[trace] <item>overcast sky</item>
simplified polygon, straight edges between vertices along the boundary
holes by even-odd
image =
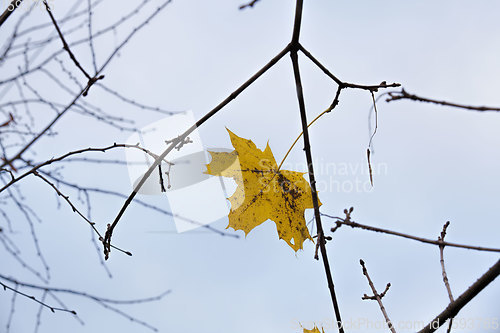
[[[242,231],[226,230],[238,239],[200,230],[178,234],[171,218],[134,205],[128,209],[117,228],[112,241],[135,254],[130,258],[114,250],[107,264],[114,277],[109,280],[90,241],[90,229],[64,206],[58,211],[55,195],[38,180],[26,179],[27,199],[45,220],[37,226],[41,246],[51,266],[52,286],[71,288],[118,299],[138,298],[172,290],[162,301],[122,308],[164,332],[203,333],[300,332],[300,323],[310,329],[313,323],[325,326],[325,332],[334,332],[332,307],[322,263],[313,259],[314,243],[306,242],[303,250],[296,253],[278,238],[274,222],[267,221],[245,236]],[[344,208],[354,207],[353,220],[436,240],[446,220],[451,221],[447,241],[498,248],[500,235],[498,203],[500,191],[500,116],[413,102],[378,102],[378,130],[373,140],[374,189],[369,186],[366,151],[370,136],[371,95],[366,91],[344,90],[338,107],[310,128],[312,150],[323,213],[340,216]],[[500,4],[496,1],[345,1],[305,0],[301,43],[342,80],[363,84],[377,84],[382,81],[401,83],[407,91],[428,97],[475,105],[500,105],[500,27],[498,23]],[[242,1],[209,1],[175,0],[134,38],[105,70],[104,84],[133,99],[170,110],[191,110],[198,120],[280,51],[291,39],[295,1],[261,0],[251,9],[237,10]],[[448,296],[442,281],[438,248],[408,240],[342,227],[327,246],[340,307],[348,332],[367,332],[366,322],[377,327],[384,321],[376,302],[360,300],[370,289],[358,263],[364,259],[373,281],[381,291],[389,281],[393,285],[383,301],[391,320],[402,325],[398,332],[416,331],[409,323],[428,322],[448,305]],[[204,146],[232,149],[226,127],[264,150],[267,141],[279,162],[301,130],[290,57],[286,57],[198,130]],[[84,327],[67,314],[43,312],[40,332],[149,332],[146,328],[128,321],[87,300],[68,296],[64,302],[82,316]],[[56,125],[59,136],[38,142],[38,160],[83,147],[125,142],[131,133],[112,130],[74,113]],[[456,298],[498,259],[498,254],[446,248],[445,257],[451,287]],[[64,166],[66,180],[130,193],[131,187],[126,166],[88,166],[74,163]],[[331,104],[337,86],[304,57],[300,56],[308,117],[312,119]],[[483,324],[499,318],[500,283],[496,280],[462,310],[458,318],[474,328],[454,331],[485,332]],[[87,100],[114,114],[134,117],[141,128],[165,116],[144,113],[118,101],[98,87],[92,88]],[[18,298],[11,333],[32,332],[38,306],[29,300]],[[123,201],[96,194],[92,209],[101,231],[115,217]],[[112,17],[120,17],[134,5],[133,0],[101,4],[94,12],[94,29],[108,25]],[[300,141],[284,164],[287,169],[305,172],[305,158]],[[126,34],[96,40],[98,64],[105,60],[112,46]],[[8,257],[1,270],[28,282],[39,283]],[[0,293],[0,328],[7,319],[11,296],[9,292]],[[170,210],[166,196],[138,196]],[[161,2],[156,0],[130,25],[131,29]],[[90,64],[88,49],[83,46],[73,51]],[[62,16],[69,8],[55,0],[54,13]],[[31,16],[33,22],[47,22],[47,15],[42,11]],[[226,216],[211,225],[222,230],[229,224]],[[126,159],[123,151],[109,154],[110,159]],[[15,237],[30,244],[28,230]],[[323,219],[326,231],[335,223]]]

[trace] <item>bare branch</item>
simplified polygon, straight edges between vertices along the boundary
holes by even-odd
[[[371,279],[365,266],[364,260],[360,260],[360,264],[362,267],[363,274],[365,275],[372,290],[373,294],[373,296],[369,296],[365,294],[362,298],[364,300],[376,300],[378,303],[382,313],[391,332],[396,333],[396,331],[393,326],[391,321],[388,316],[384,306],[382,302],[382,299],[385,295],[389,289],[391,285],[390,283],[387,284],[385,289],[383,293],[379,294],[376,289]]]
[[[21,4],[23,0],[11,0],[11,1],[8,6],[5,10],[0,17],[0,26],[3,25],[8,18]]]
[[[12,288],[8,286],[1,282],[0,281],[0,286],[2,286],[4,290],[9,290],[15,293],[32,300],[37,303],[51,310],[53,313],[57,311],[66,312],[72,313],[72,314],[76,315],[76,312],[72,310],[67,310],[67,309],[50,306],[47,304],[35,298],[34,296],[26,294],[14,288]]]
[[[454,300],[451,289],[449,283],[445,268],[444,259],[444,249],[445,245],[441,244],[440,246],[439,244],[440,252],[440,265],[441,263],[443,281],[447,290],[450,301],[451,302],[455,301]],[[437,241],[443,242],[446,235],[446,230],[450,223],[448,220],[444,225],[440,236]]]
[[[240,5],[239,9],[242,10],[249,7],[252,8],[253,8],[253,7],[256,3],[260,1],[261,0],[253,0],[245,4],[241,5]]]
[[[406,92],[405,89],[401,89],[401,91],[389,92],[386,94],[390,96],[386,100],[386,102],[391,102],[404,99],[416,101],[420,102],[429,103],[458,108],[475,111],[484,112],[490,111],[495,112],[500,112],[500,107],[478,106],[473,106],[443,101],[422,97]]]
[[[445,267],[444,258],[444,245],[440,245],[439,247],[440,251],[440,261],[442,272],[443,281],[449,296],[450,303],[452,303],[454,300],[449,282],[446,271]],[[443,242],[446,235],[446,232],[448,227],[450,223],[448,220],[444,225],[441,233],[439,237],[438,236],[438,241],[439,241]],[[447,333],[450,333],[452,328],[453,322],[453,318],[450,318],[449,324],[448,326]]]
[[[83,213],[79,211],[69,198],[69,196],[64,195],[57,187],[46,178],[36,171],[32,171],[34,175],[40,178],[52,188],[53,188],[57,195],[63,198],[68,204],[71,207],[72,211],[79,215],[82,219],[88,223],[96,234],[100,237],[98,239],[102,241],[103,237],[102,236],[95,226],[95,223],[90,221]],[[132,253],[128,251],[122,249],[118,247],[112,245],[113,248],[130,256],[132,256]]]
[[[92,22],[92,16],[93,12],[91,0],[87,0],[88,16],[88,31],[89,45],[92,57],[92,62],[94,70],[94,73],[98,71],[96,60],[96,53],[94,48]]]
[[[101,83],[97,83],[96,85],[112,95],[126,103],[128,103],[134,106],[141,108],[141,109],[153,111],[168,115],[171,115],[176,113],[183,112],[184,111],[171,111],[165,110],[159,107],[154,107],[143,104],[136,101],[127,97],[108,87]]]
[[[236,234],[225,232],[209,225],[206,225],[196,221],[187,218],[163,209],[154,205],[148,203],[139,199],[135,199],[133,202],[144,207],[165,215],[174,217],[195,225],[199,225],[201,227],[221,236],[226,236],[238,239],[240,236]],[[86,187],[68,182],[64,180],[59,178],[55,178],[52,174],[39,170],[39,172],[44,174],[58,183],[81,191],[99,193],[104,195],[108,195],[115,196],[121,198],[127,198],[127,196],[121,193],[109,190],[98,188],[90,187]]]
[[[333,74],[318,60],[306,49],[299,43],[298,49],[308,58],[329,77],[336,83],[338,84],[341,89],[349,88],[367,90],[372,92],[376,92],[380,89],[395,87],[399,87],[401,85],[398,83],[394,83],[388,84],[384,81],[377,85],[364,85],[356,84],[345,82],[341,80]]]
[[[15,284],[16,288],[11,288],[0,281],[0,286],[4,287],[4,291],[7,289],[30,299],[48,308],[53,312],[58,311],[68,312],[76,315],[75,311],[64,308],[58,308],[48,305],[32,296],[21,292],[17,290],[18,286],[42,291],[51,295],[60,303],[62,303],[52,294],[56,293],[69,294],[78,296],[92,300],[107,309],[118,314],[127,319],[154,331],[158,331],[157,329],[146,322],[138,319],[115,307],[114,305],[127,305],[147,303],[163,299],[167,295],[171,293],[171,289],[154,296],[140,299],[122,300],[109,299],[78,291],[70,289],[58,288],[36,285],[19,281],[13,278],[0,274],[0,279]]]
[[[351,88],[356,89],[367,90],[372,92],[376,92],[380,89],[390,88],[394,87],[398,87],[402,85],[399,83],[389,83],[389,85],[386,81],[382,81],[381,83],[373,85],[364,85],[345,82],[343,83],[346,88]]]
[[[78,69],[85,75],[88,80],[91,80],[92,78],[85,70],[78,61],[73,53],[69,47],[58,25],[46,0],[43,1],[47,12],[63,44],[63,48],[69,55],[71,59]]]
[[[32,174],[40,168],[65,159],[68,157],[88,152],[105,152],[112,149],[121,148],[129,148],[138,149],[142,151],[156,159],[158,156],[146,149],[137,145],[124,144],[120,144],[114,143],[113,145],[101,148],[91,148],[91,147],[70,152],[56,158],[51,159],[41,163],[35,166],[31,169],[23,174],[12,180],[1,188],[0,189],[0,193],[15,183],[21,180],[27,176]]]
[[[454,243],[447,242],[443,242],[410,235],[386,229],[360,224],[350,220],[350,218],[343,219],[341,218],[322,213],[321,215],[331,218],[336,220],[337,227],[331,229],[332,232],[338,229],[338,227],[342,225],[346,225],[354,228],[358,228],[370,231],[383,233],[405,238],[414,240],[425,243],[439,246],[442,245],[452,247],[463,248],[472,250],[492,252],[500,252],[500,248],[493,248],[478,246],[466,245]]]

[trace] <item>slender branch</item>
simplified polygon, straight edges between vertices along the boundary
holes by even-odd
[[[440,261],[442,272],[443,281],[449,296],[450,303],[451,303],[455,300],[454,299],[446,272],[444,258],[444,248],[445,246],[441,244],[439,247],[440,251]],[[450,223],[448,220],[444,225],[440,236],[438,237],[438,241],[439,241],[443,242],[446,235],[446,232],[448,227]],[[450,318],[449,324],[448,326],[447,333],[450,333],[453,325],[453,318]]]
[[[95,226],[95,223],[90,221],[83,213],[79,211],[69,198],[69,196],[64,195],[55,185],[46,178],[36,171],[34,171],[33,174],[41,179],[46,183],[52,188],[53,188],[57,195],[63,198],[68,204],[71,207],[72,211],[79,215],[82,219],[88,223],[96,234],[98,235],[100,240],[102,241],[102,236]],[[132,253],[128,251],[122,249],[113,245],[111,245],[113,248],[130,256],[132,256]]]
[[[390,288],[391,284],[389,282],[386,286],[386,288],[383,293],[379,294],[376,289],[369,275],[364,262],[363,260],[360,260],[360,264],[362,267],[363,275],[365,275],[372,290],[373,294],[373,296],[368,296],[365,294],[362,299],[365,300],[376,300],[378,303],[382,313],[391,332],[396,333],[396,330],[395,330],[391,321],[389,318],[384,306],[382,302],[382,299]]]
[[[15,293],[32,300],[37,303],[46,308],[50,309],[53,313],[57,311],[66,312],[68,312],[74,315],[78,314],[74,310],[70,310],[62,308],[54,307],[47,304],[42,301],[35,298],[34,296],[26,294],[8,286],[1,282],[0,281],[0,286],[2,286],[4,290],[9,290]]]
[[[155,160],[138,183],[135,188],[125,201],[113,222],[108,228],[104,239],[105,255],[106,260],[109,256],[109,249],[108,244],[110,243],[113,231],[126,210],[148,178],[166,156],[173,149],[198,127],[200,126],[217,113],[225,106],[233,100],[268,70],[274,66],[283,56],[289,52],[291,46],[289,44],[278,54],[273,58],[269,62],[250,78],[213,109],[206,114],[182,134],[173,141],[161,155],[157,158]]]
[[[38,285],[22,282],[10,277],[0,274],[0,279],[11,282],[17,286],[43,291],[49,294],[61,304],[62,304],[53,293],[62,293],[74,295],[86,298],[94,301],[105,308],[116,313],[132,322],[134,322],[150,329],[156,332],[159,330],[157,329],[146,322],[142,321],[111,305],[129,305],[146,303],[161,300],[167,295],[171,293],[171,289],[154,296],[140,299],[122,300],[109,299],[70,289],[58,288]],[[48,306],[56,310],[70,312],[76,315],[74,311],[62,308],[55,308]],[[38,303],[41,303],[33,297],[16,291],[18,293],[31,299],[32,299]],[[0,285],[6,287],[10,290],[13,289],[0,282]]]
[[[35,333],[38,333],[38,330],[41,324],[41,317],[44,306],[42,305],[40,305],[36,316]],[[45,302],[48,292],[44,291],[41,298],[41,302]]]
[[[418,333],[429,333],[434,332],[449,319],[455,317],[464,306],[469,302],[478,294],[500,274],[500,260],[499,260],[485,273],[472,285],[453,302],[449,304],[446,308]]]
[[[394,83],[388,84],[384,81],[377,85],[363,85],[346,82],[341,80],[333,74],[318,60],[304,47],[299,43],[298,47],[301,52],[308,58],[329,77],[338,84],[341,89],[349,88],[367,90],[372,92],[376,92],[380,89],[402,86],[398,83]]]
[[[237,239],[241,236],[238,235],[222,231],[213,227],[209,225],[206,225],[171,212],[141,200],[135,199],[133,202],[144,207],[155,211],[161,214],[174,217],[199,226],[217,234],[221,236],[225,236],[232,237]],[[122,198],[127,198],[127,196],[119,192],[112,191],[99,188],[89,187],[84,187],[76,184],[70,183],[62,179],[54,177],[55,176],[51,174],[40,170],[39,172],[44,174],[58,183],[86,193],[88,192],[101,193],[99,194],[114,196]]]
[[[441,236],[437,240],[443,243],[439,245],[440,251],[440,265],[441,263],[443,281],[447,290],[450,301],[450,302],[454,302],[454,298],[452,294],[451,287],[450,287],[447,275],[445,268],[444,257],[444,249],[445,245],[443,244],[446,233],[447,228],[451,222],[447,221],[443,227],[443,229],[441,233]]]
[[[46,166],[51,164],[65,159],[71,156],[88,152],[105,152],[112,149],[119,148],[133,148],[138,149],[148,154],[154,158],[157,158],[157,156],[148,150],[139,146],[140,145],[120,144],[114,143],[113,145],[101,148],[91,148],[91,147],[70,152],[56,158],[51,159],[41,163],[35,166],[31,169],[18,177],[12,180],[1,188],[0,189],[0,193],[15,183],[21,180],[27,176],[33,173],[42,167]]]
[[[9,116],[8,120],[7,120],[4,122],[0,124],[0,127],[5,127],[12,123],[13,121],[14,123],[14,118],[12,114],[12,113],[9,112]]]
[[[167,290],[155,296],[148,297],[139,299],[121,300],[111,299],[93,295],[88,293],[75,290],[71,289],[62,288],[50,287],[43,285],[39,285],[23,282],[7,276],[0,274],[0,278],[15,284],[16,285],[32,289],[61,293],[71,294],[89,298],[93,300],[97,300],[101,302],[119,305],[132,304],[138,304],[161,300],[165,296],[171,293],[171,290]]]
[[[20,6],[23,0],[12,0],[8,6],[5,10],[0,17],[0,26],[3,25],[8,18],[14,11],[16,9]]]
[[[99,234],[99,232],[95,227],[95,223],[90,221],[72,202],[69,198],[69,196],[64,195],[58,188],[57,186],[56,186],[46,178],[37,171],[34,171],[33,174],[41,179],[46,183],[52,188],[53,188],[57,195],[63,198],[68,204],[71,208],[73,212],[77,214],[92,227],[97,234]]]
[[[473,106],[437,100],[418,96],[407,92],[403,89],[400,91],[392,92],[388,92],[389,97],[386,100],[386,102],[389,102],[406,99],[420,102],[429,103],[458,108],[475,111],[484,112],[490,111],[495,112],[500,112],[500,107],[478,106]]]
[[[256,3],[260,1],[261,0],[253,0],[245,4],[241,5],[240,5],[239,9],[242,10],[249,7],[253,8],[253,7]]]
[[[332,301],[338,329],[340,333],[344,332],[340,311],[335,292],[334,284],[329,263],[325,245],[326,241],[324,235],[319,208],[319,202],[317,194],[311,150],[309,136],[307,118],[304,99],[297,53],[297,49],[293,47],[290,54],[291,56],[294,74],[296,90],[298,100],[301,119],[304,142],[304,147],[307,163],[313,204],[318,236],[317,241],[320,247],[322,258],[324,268]],[[302,0],[297,0],[297,9],[295,23],[300,25],[300,20],[302,8]],[[300,28],[295,26],[292,42],[298,43],[298,36]]]
[[[10,332],[10,328],[15,311],[16,299],[18,294],[14,292],[12,295],[11,302],[11,308],[9,314],[9,315],[6,326],[6,333],[8,333]]]
[[[160,163],[158,167],[159,175],[159,180],[160,188],[161,192],[166,192],[166,189],[164,183],[163,176],[163,172],[161,166],[161,164]],[[169,189],[170,188],[170,184],[168,184]]]
[[[91,86],[96,82],[104,78],[104,75],[98,75],[101,70],[96,70],[96,74],[93,78],[88,74],[80,64],[71,50],[68,45],[56,21],[48,4],[46,0],[43,1],[43,2],[54,26],[63,44],[63,48],[69,55],[71,59],[78,69],[85,75],[88,80],[87,85],[82,92],[82,96],[86,96]],[[92,36],[90,34],[90,44],[93,48],[92,40]],[[90,26],[90,20],[89,23]]]
[[[318,60],[306,49],[299,42],[299,48],[302,53],[308,58],[319,68],[329,77],[341,87],[343,87],[343,82],[333,74]]]
[[[376,92],[380,89],[398,87],[402,85],[399,83],[387,83],[386,81],[382,81],[381,83],[374,85],[364,85],[345,82],[343,82],[345,88],[351,88],[356,89],[367,90],[372,92]]]
[[[431,244],[439,246],[442,245],[452,247],[463,248],[472,250],[492,252],[500,252],[500,248],[493,248],[460,244],[448,242],[443,242],[410,235],[386,229],[379,228],[367,225],[360,224],[349,219],[348,218],[344,219],[326,214],[321,213],[321,215],[337,220],[335,223],[338,225],[330,230],[333,232],[338,229],[341,225],[345,225],[349,226],[353,228],[359,228],[365,230],[383,233],[397,236],[418,241],[424,243]]]
[[[105,91],[114,96],[120,100],[124,102],[140,108],[146,110],[154,111],[157,112],[169,115],[172,115],[176,113],[182,112],[184,111],[171,111],[165,110],[159,107],[154,107],[143,104],[136,101],[127,97],[122,95],[116,91],[106,86],[101,83],[98,83],[95,85],[101,88]]]
[[[23,269],[25,269],[30,272],[38,278],[46,283],[46,279],[41,275],[42,274],[30,265],[22,258],[21,253],[20,251],[12,240],[11,240],[3,234],[0,238],[0,242],[4,247],[7,252],[21,265]]]
[[[88,80],[91,80],[92,78],[85,70],[78,61],[73,53],[69,47],[58,25],[46,0],[43,1],[47,12],[63,44],[63,48],[69,55],[71,59],[78,69],[85,75]]]
[[[88,80],[87,85],[82,92],[82,96],[86,96],[91,86],[96,82],[104,78],[104,75],[98,75],[99,71],[98,72],[96,68],[96,74],[93,78],[88,74],[78,61],[73,53],[69,47],[52,13],[52,11],[48,4],[46,0],[43,1],[43,2],[54,26],[63,44],[63,48],[69,55],[71,59],[78,69],[85,75]],[[90,35],[89,39],[91,47],[93,48],[92,40],[92,36]],[[89,26],[91,19],[89,17]],[[92,53],[94,56],[93,52]],[[95,66],[95,61],[94,64]]]
[[[96,54],[94,46],[93,35],[93,31],[92,24],[93,20],[92,16],[93,16],[92,0],[87,0],[88,16],[88,23],[87,28],[88,26],[89,46],[92,57],[92,62],[94,70],[94,73],[98,71],[96,60]]]

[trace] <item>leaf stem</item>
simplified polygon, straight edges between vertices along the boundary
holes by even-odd
[[[297,137],[290,147],[280,163],[277,169],[278,172],[281,168],[284,162],[295,145],[302,136],[304,132],[302,131]],[[307,125],[307,129],[321,117],[325,114],[330,112],[331,111],[332,111],[335,106],[335,105],[332,104],[331,106],[322,112]]]

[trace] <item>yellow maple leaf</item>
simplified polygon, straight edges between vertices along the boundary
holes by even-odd
[[[303,177],[304,173],[279,169],[268,143],[264,151],[258,149],[252,141],[239,137],[227,129],[233,146],[235,150],[229,153],[225,152],[215,152],[209,151],[213,160],[207,166],[207,174],[233,178],[237,185],[236,191],[229,199],[231,206],[231,210],[229,214],[229,224],[227,228],[231,227],[237,230],[242,230],[247,234],[254,228],[269,219],[276,223],[279,238],[284,240],[296,251],[302,248],[303,242],[307,239],[312,239],[307,228],[304,216],[305,209],[313,207],[311,189],[308,182]]]
[[[320,332],[318,327],[315,325],[313,329],[309,330],[305,328],[303,328],[303,333],[325,333],[323,328],[320,330],[323,332]]]

